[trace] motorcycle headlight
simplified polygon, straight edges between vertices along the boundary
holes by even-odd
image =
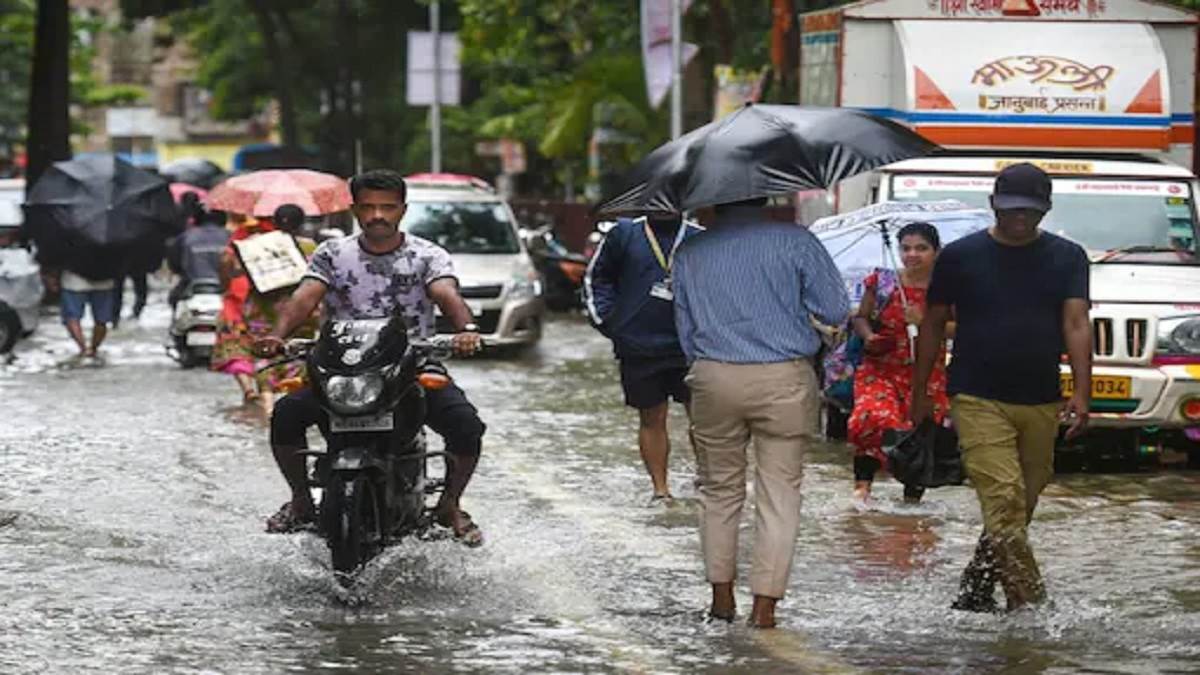
[[[1186,316],[1165,318],[1159,321],[1157,339],[1157,353],[1161,355],[1200,355],[1200,316]]]
[[[384,379],[379,373],[369,373],[361,375],[347,376],[336,375],[329,378],[325,385],[325,393],[331,405],[349,411],[360,410],[369,406],[376,402],[383,392],[384,388]]]

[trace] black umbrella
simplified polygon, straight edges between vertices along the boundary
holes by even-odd
[[[226,172],[218,165],[208,160],[199,158],[187,158],[174,161],[160,167],[158,173],[167,178],[170,182],[187,183],[207,190],[211,189],[226,176]]]
[[[142,170],[110,154],[97,153],[54,164],[32,187],[26,205],[26,234],[37,244],[40,261],[47,265],[66,267],[86,276],[102,278],[117,274],[128,265],[128,258],[135,252],[159,249],[164,239],[182,230],[182,219],[174,204],[167,182],[163,178]]]
[[[813,189],[827,189],[841,180],[892,162],[927,154],[938,147],[900,124],[854,109],[747,104],[743,108],[657,148],[630,171],[623,188],[596,208],[601,212],[678,212],[711,205]]]

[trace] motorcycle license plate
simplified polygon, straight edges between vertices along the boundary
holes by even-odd
[[[1092,399],[1127,399],[1131,397],[1132,383],[1132,377],[1122,376],[1092,375]],[[1064,397],[1070,397],[1073,393],[1074,382],[1072,376],[1068,373],[1062,373],[1061,378],[1061,389]]]
[[[216,342],[216,332],[188,332],[185,339],[188,346],[209,347],[215,346]]]
[[[349,432],[366,432],[391,431],[394,427],[393,413],[390,411],[374,415],[345,417],[331,414],[331,431],[336,433]]]

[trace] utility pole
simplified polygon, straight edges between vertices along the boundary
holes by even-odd
[[[682,0],[671,0],[671,139],[678,139],[682,134]]]
[[[433,0],[430,4],[430,25],[433,47],[433,100],[430,110],[431,144],[431,171],[439,174],[442,170],[441,124],[441,106],[442,92],[440,38],[440,24],[439,1]]]

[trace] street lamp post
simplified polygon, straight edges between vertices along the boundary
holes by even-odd
[[[671,0],[671,139],[678,139],[682,134],[682,4],[682,0]]]
[[[430,110],[431,144],[431,172],[436,173],[442,172],[441,113],[442,86],[441,69],[440,30],[440,16],[438,0],[433,0],[430,4],[430,24],[433,47],[433,100]]]

